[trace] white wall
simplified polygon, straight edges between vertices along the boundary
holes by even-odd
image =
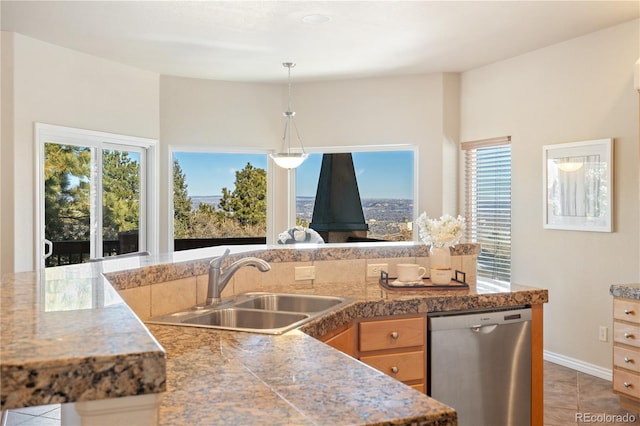
[[[14,232],[13,223],[13,187],[8,183],[13,181],[12,177],[13,169],[13,144],[8,142],[13,140],[13,76],[12,67],[4,67],[8,63],[13,63],[13,34],[0,31],[0,51],[2,55],[0,66],[0,171],[0,208],[0,278],[3,272],[13,271],[14,256],[12,250],[5,251],[5,244],[1,243],[6,240],[13,241]]]
[[[373,145],[408,144],[419,147],[419,211],[427,211],[431,216],[457,212],[456,191],[456,158],[444,150],[457,136],[459,78],[455,75],[431,74],[427,75],[306,83],[294,83],[292,96],[297,125],[307,149],[330,147]],[[209,146],[224,149],[231,147],[255,147],[274,150],[279,150],[282,130],[282,113],[286,108],[287,96],[286,85],[235,83],[162,76],[161,81],[161,157],[166,158],[168,145],[175,149],[180,146]],[[273,226],[276,231],[286,228],[286,174],[277,169],[275,182],[276,202]],[[445,105],[446,93],[453,93],[456,100]],[[443,179],[444,170],[452,170],[454,179]],[[165,186],[160,192],[168,201],[169,187]],[[161,224],[161,230],[168,229],[166,214]],[[161,179],[161,185],[169,185],[168,175]],[[167,236],[161,236],[161,241],[166,240]]]
[[[473,140],[506,135],[512,135],[512,274],[514,282],[548,288],[550,301],[545,307],[545,350],[606,369],[611,369],[611,342],[601,343],[598,339],[598,326],[612,326],[612,301],[609,291],[610,284],[636,282],[640,279],[638,260],[640,254],[638,200],[639,170],[638,95],[633,86],[633,67],[640,51],[639,22],[636,20],[462,74],[461,121],[461,140]],[[614,169],[614,232],[606,233],[548,230],[542,229],[542,145],[610,137],[615,139]]]
[[[443,174],[446,169],[455,168],[456,160],[446,156],[444,147],[448,139],[445,124],[458,128],[458,111],[455,103],[445,108],[445,95],[451,93],[458,94],[456,77],[446,80],[447,75],[434,74],[299,84],[295,88],[295,110],[299,112],[298,126],[303,134],[306,146],[317,147],[405,144],[417,146],[419,159],[418,177],[419,211],[426,211],[431,216],[439,216],[444,213],[457,214],[457,202],[447,204],[448,194],[457,192],[455,182],[448,181],[449,187],[444,187]]]
[[[12,102],[3,109],[2,170],[2,204],[3,208],[2,227],[2,272],[33,270],[34,266],[34,234],[35,218],[34,203],[35,185],[33,125],[37,122],[151,138],[157,138],[159,131],[159,79],[158,75],[46,43],[17,34],[3,33],[2,75],[12,74],[13,80],[8,87],[3,86],[3,96],[7,90],[12,91]],[[11,132],[5,133],[4,126],[9,126]]]

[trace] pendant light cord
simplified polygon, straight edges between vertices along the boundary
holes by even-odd
[[[305,153],[304,147],[296,124],[293,118],[296,113],[292,111],[291,92],[292,83],[291,80],[291,69],[296,65],[293,63],[284,63],[283,65],[288,68],[288,101],[287,110],[284,114],[286,118],[283,135],[282,142],[282,150],[284,151],[287,146],[286,152],[290,153],[291,142],[290,141],[292,131],[295,130],[296,136],[301,147],[302,154],[306,154]],[[293,126],[288,125],[292,121]],[[287,130],[289,134],[287,138]]]

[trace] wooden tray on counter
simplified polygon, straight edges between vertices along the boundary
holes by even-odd
[[[422,278],[422,284],[396,285],[389,284],[396,278],[390,278],[387,272],[381,270],[379,282],[380,286],[388,290],[398,290],[402,291],[411,290],[448,290],[467,289],[470,287],[466,282],[466,275],[464,272],[456,270],[455,273],[455,279],[451,280],[450,284],[433,284],[429,278]]]

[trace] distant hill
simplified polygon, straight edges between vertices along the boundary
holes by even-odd
[[[210,205],[216,208],[218,208],[220,200],[223,197],[219,195],[214,195],[212,196],[191,196],[192,210],[196,210],[201,203]]]
[[[413,220],[413,200],[406,199],[362,198],[363,212],[366,220],[373,219],[380,221],[404,222]],[[310,222],[313,212],[315,197],[308,197],[303,196],[296,199],[296,208],[297,216]],[[213,195],[209,196],[191,196],[193,210],[197,209],[200,203],[208,204],[216,208],[218,208],[221,197],[220,195]]]
[[[413,200],[405,199],[362,198],[363,212],[365,219],[369,225],[369,234],[373,237],[399,233],[403,225],[406,229],[407,222],[413,222],[414,218],[413,205]],[[315,197],[297,197],[296,202],[296,217],[306,223],[310,223],[312,218],[315,200]],[[210,205],[217,209],[221,198],[221,195],[213,196],[191,196],[192,205],[192,209],[196,210],[201,203]]]

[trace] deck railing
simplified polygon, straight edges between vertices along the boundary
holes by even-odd
[[[90,262],[90,241],[53,241],[52,255],[46,259],[45,263],[46,267],[58,266]],[[258,244],[266,244],[266,237],[247,237],[245,238],[208,238],[186,239],[174,239],[174,250],[177,251],[216,246],[227,245]],[[137,252],[138,248],[137,238],[132,238],[138,234],[131,233],[120,236],[120,240],[109,240],[103,241],[103,256],[108,257]]]

